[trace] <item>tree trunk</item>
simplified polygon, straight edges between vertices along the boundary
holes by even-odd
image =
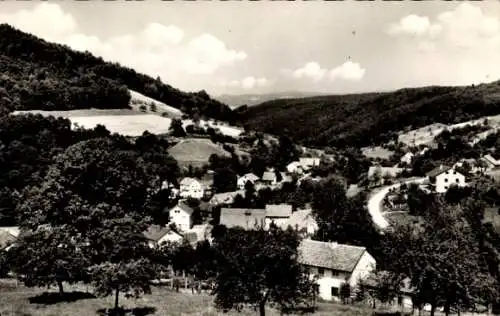
[[[119,290],[120,289],[116,288],[115,293],[115,309],[116,313],[118,311],[119,303]]]
[[[60,295],[61,294],[65,293],[64,292],[63,284],[62,281],[58,280],[57,283]]]
[[[432,303],[431,306],[430,316],[434,316],[435,314],[436,307],[435,303]]]
[[[265,316],[265,302],[261,302],[259,305],[259,315],[261,316]]]

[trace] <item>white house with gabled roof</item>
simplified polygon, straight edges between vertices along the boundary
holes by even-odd
[[[365,247],[355,246],[330,242],[325,242],[308,239],[303,239],[299,246],[299,263],[303,265],[309,273],[310,277],[315,279],[319,292],[319,297],[325,300],[339,300],[340,288],[343,283],[349,283],[351,288],[355,288],[360,280],[368,278],[372,271],[376,270],[376,261],[368,252]]]
[[[466,186],[465,175],[448,166],[440,165],[427,173],[426,176],[430,180],[431,184],[434,188],[436,193],[445,193],[453,185],[460,187]]]
[[[180,184],[179,195],[182,198],[187,198],[189,197],[197,199],[201,199],[204,197],[205,193],[205,186],[198,179],[187,177],[186,177],[181,180]]]

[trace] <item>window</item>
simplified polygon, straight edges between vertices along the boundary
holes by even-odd
[[[448,188],[448,186],[444,186],[444,189],[447,190]]]
[[[445,178],[444,181],[446,184],[448,182],[448,178]]]
[[[338,298],[339,294],[339,288],[335,287],[331,287],[331,296],[337,296]]]
[[[320,276],[324,276],[325,273],[324,268],[318,268],[318,275]]]
[[[334,277],[338,277],[340,274],[340,272],[335,270],[332,270],[332,276]]]
[[[457,177],[456,182],[457,183],[459,183],[459,179]]]

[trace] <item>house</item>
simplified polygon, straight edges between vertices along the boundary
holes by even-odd
[[[486,164],[488,169],[494,169],[500,167],[500,160],[495,159],[494,157],[489,154],[487,154],[481,158]]]
[[[426,174],[427,180],[428,178],[430,182],[434,187],[436,193],[442,193],[446,192],[451,185],[456,185],[462,187],[466,185],[465,180],[465,176],[459,172],[448,166],[441,165],[435,168]]]
[[[403,171],[405,169],[401,168],[393,167],[372,166],[371,166],[368,171],[368,179],[373,180],[377,174],[379,176],[379,180],[385,177],[395,178],[399,176]]]
[[[148,239],[148,243],[151,248],[154,248],[162,244],[167,242],[172,243],[181,243],[184,237],[179,233],[175,231],[168,227],[157,225],[151,225],[144,233],[145,237]]]
[[[169,214],[170,222],[175,224],[177,228],[183,231],[189,230],[191,228],[193,221],[192,217],[194,210],[183,202],[184,201],[179,201],[177,205],[169,210]]]
[[[319,166],[320,164],[320,158],[299,158],[299,162],[303,170],[308,170],[312,168],[312,167]]]
[[[202,187],[203,191],[203,197],[208,197],[212,194],[214,177],[214,173],[209,171],[209,173],[204,175],[199,181]]]
[[[220,224],[226,226],[227,228],[240,227],[248,230],[257,229],[261,227],[265,227],[266,209],[251,209],[229,208],[222,208],[220,216]]]
[[[354,246],[329,242],[324,242],[307,239],[303,239],[299,246],[299,263],[305,267],[311,277],[315,277],[319,291],[319,298],[326,300],[336,300],[339,298],[340,288],[343,283],[349,283],[351,288],[355,288],[360,280],[367,278],[376,267],[376,261],[367,251],[365,247]]]
[[[301,174],[305,171],[304,170],[302,167],[302,166],[299,161],[294,161],[290,163],[286,166],[287,171],[292,174],[296,173],[297,174]]]
[[[187,198],[189,197],[197,199],[202,199],[205,195],[205,188],[203,184],[198,180],[194,178],[186,177],[181,180],[180,184],[179,195],[182,198]]]
[[[236,191],[226,192],[214,194],[212,198],[210,199],[209,204],[213,206],[220,205],[231,205],[234,201],[237,195],[242,195],[240,196],[245,197],[245,191],[243,190],[240,190]]]
[[[414,155],[412,152],[408,152],[400,158],[400,162],[406,164],[406,165],[410,165],[413,159]]]
[[[266,230],[270,225],[273,221],[277,226],[281,226],[288,221],[292,213],[292,206],[288,204],[271,204],[265,206],[266,214],[265,222],[266,226]]]
[[[278,183],[278,181],[276,173],[273,171],[268,171],[264,172],[262,177],[260,181],[268,185],[274,185]]]
[[[240,190],[244,190],[247,182],[252,182],[250,183],[255,184],[255,182],[259,180],[259,177],[252,173],[248,173],[238,178],[237,183],[237,185]]]
[[[312,209],[304,209],[302,210],[298,210],[292,213],[291,214],[287,221],[284,222],[281,226],[282,229],[286,229],[290,227],[296,230],[304,236],[310,236],[314,234],[318,229],[318,225],[312,214]]]

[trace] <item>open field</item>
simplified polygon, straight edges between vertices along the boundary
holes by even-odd
[[[130,106],[135,110],[139,111],[140,105],[146,105],[146,112],[156,113],[160,114],[165,113],[170,117],[176,118],[180,118],[183,113],[178,109],[156,100],[146,96],[138,92],[129,89],[131,95]],[[155,104],[157,109],[156,112],[152,112],[150,109],[151,102]]]
[[[40,302],[40,295],[46,290],[38,288],[27,288],[21,285],[17,286],[10,282],[1,282],[0,287],[0,315],[5,316],[81,316],[103,315],[102,311],[113,306],[113,297],[101,298],[94,298],[90,295],[85,295],[85,289],[74,287],[68,287],[68,291],[82,290],[81,296],[88,296],[78,300],[62,302],[48,301]],[[132,310],[128,315],[187,316],[214,316],[223,314],[214,308],[213,297],[206,294],[176,293],[166,288],[153,288],[152,295],[146,295],[138,299],[127,299],[120,296],[120,305],[127,309]],[[318,310],[312,315],[323,316],[367,316],[371,315],[372,310],[368,308],[326,303],[318,303]],[[258,314],[252,310],[245,310],[240,313],[232,311],[224,315],[233,316],[248,316]],[[277,316],[281,314],[276,310],[268,308],[266,315]]]
[[[362,148],[362,154],[368,158],[372,158],[389,159],[389,158],[394,152],[391,151],[386,149],[379,146],[375,147],[368,147]]]

